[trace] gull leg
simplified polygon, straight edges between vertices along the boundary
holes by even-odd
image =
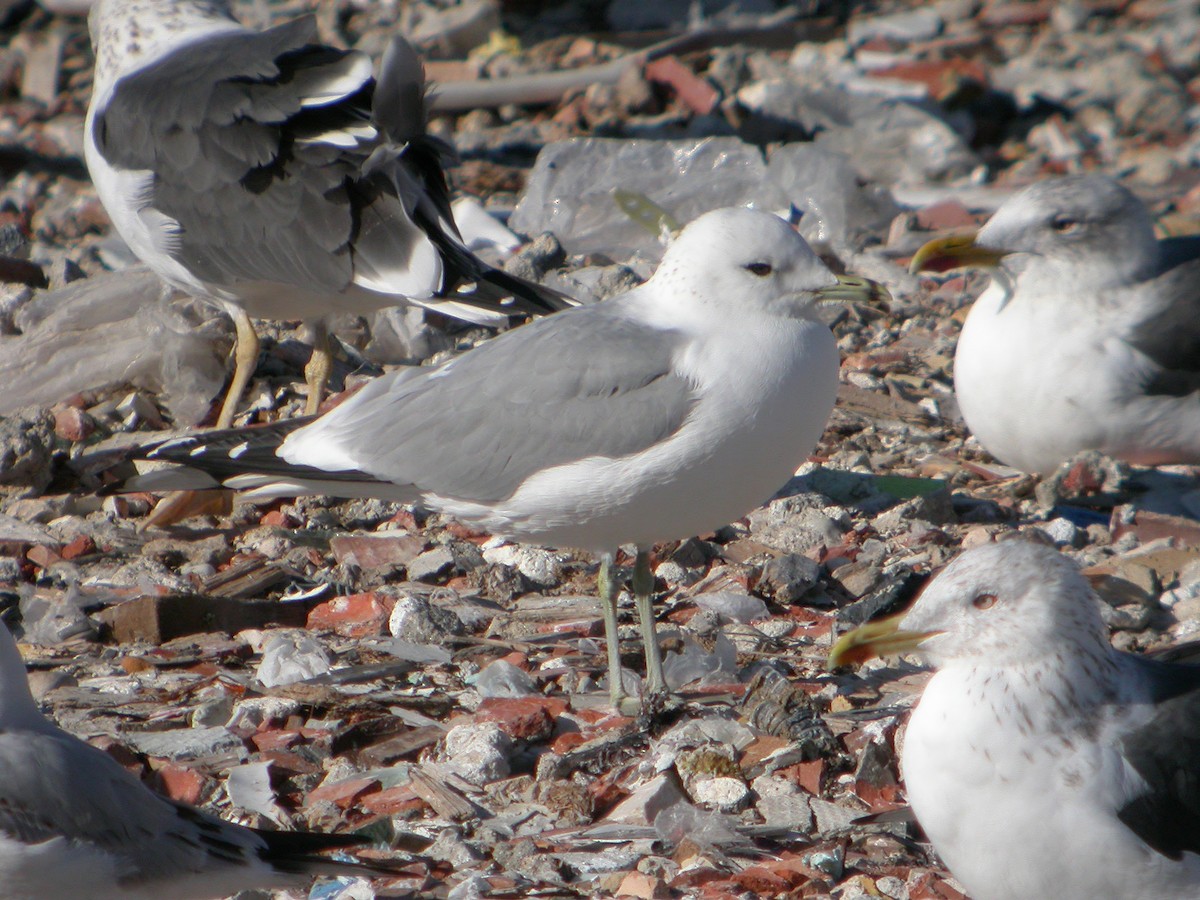
[[[643,703],[650,698],[665,694],[667,690],[663,671],[661,653],[656,634],[656,623],[653,607],[653,596],[654,580],[650,565],[650,550],[639,547],[636,557],[632,581],[645,653],[647,680],[643,695]]]
[[[233,510],[233,491],[221,489],[197,491],[172,491],[163,496],[143,522],[138,527],[139,532],[151,527],[166,528],[194,515],[228,515]],[[216,422],[216,428],[225,429],[231,426],[240,400],[254,371],[259,351],[259,340],[249,316],[240,306],[229,305],[227,309],[235,325],[235,370]]]
[[[313,338],[313,348],[311,357],[305,368],[305,373],[308,392],[305,409],[305,415],[312,415],[316,414],[322,401],[326,384],[333,368],[333,356],[329,333],[324,321],[312,324]]]
[[[617,614],[617,599],[619,587],[612,573],[614,555],[610,553],[602,556],[598,575],[599,597],[605,630],[610,688],[610,696],[613,706],[619,709],[625,696],[622,685]]]
[[[236,328],[235,366],[234,375],[229,387],[216,424],[216,428],[223,429],[231,427],[237,407],[254,370],[259,351],[259,340],[248,314],[240,307],[230,306],[228,310]]]

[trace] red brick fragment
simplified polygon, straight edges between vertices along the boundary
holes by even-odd
[[[978,16],[979,21],[986,26],[995,27],[1035,25],[1048,21],[1053,4],[1049,2],[1028,2],[1028,0],[1013,0],[1013,2],[991,2]]]
[[[761,763],[773,753],[785,747],[790,746],[791,742],[787,739],[770,735],[762,735],[744,749],[740,761],[740,765],[744,772]]]
[[[701,887],[719,882],[723,884],[729,884],[727,873],[712,867],[696,866],[679,872],[670,882],[670,887],[676,890],[684,890]],[[731,891],[729,896],[736,895],[736,891]]]
[[[84,440],[94,432],[96,424],[93,418],[82,410],[72,406],[67,406],[54,409],[55,425],[55,434],[62,439],[74,442],[79,442]]]
[[[644,71],[646,79],[654,83],[668,86],[688,109],[700,115],[706,115],[714,110],[720,99],[720,95],[716,88],[705,79],[698,76],[675,56],[670,55],[654,60],[646,65]]]
[[[93,539],[87,535],[80,535],[61,548],[59,553],[63,560],[72,560],[95,552],[97,547]]]
[[[370,794],[362,798],[361,806],[370,813],[377,815],[406,815],[415,813],[428,808],[428,804],[413,791],[411,785],[406,784],[392,787]]]
[[[978,61],[958,57],[948,59],[903,61],[891,66],[870,70],[867,75],[871,77],[898,79],[923,84],[934,99],[941,100],[956,90],[965,79],[981,84],[988,84],[987,69]]]
[[[395,534],[341,535],[330,539],[330,549],[338,563],[352,561],[365,570],[405,566],[426,549],[427,541],[420,536],[400,533]]]
[[[778,771],[778,775],[798,785],[809,793],[815,796],[820,796],[825,769],[825,762],[819,759],[800,763],[786,767]]]
[[[908,879],[908,893],[910,900],[966,900],[965,895],[953,888],[935,874],[931,872],[925,872]]]
[[[556,737],[553,741],[550,746],[551,751],[557,754],[564,754],[587,742],[590,738],[582,732],[567,732]]]
[[[364,796],[379,791],[381,786],[379,781],[374,778],[351,778],[331,784],[323,784],[309,792],[305,800],[305,805],[310,805],[317,802],[324,801],[332,802],[340,808],[347,809],[360,801]]]
[[[518,698],[486,698],[473,716],[476,721],[495,722],[502,731],[514,738],[527,741],[540,741],[549,738],[553,733],[555,718],[566,710],[566,702],[558,698],[522,697]]]
[[[938,231],[954,229],[967,229],[975,227],[977,223],[976,217],[959,201],[952,199],[948,199],[927,206],[917,211],[916,216],[916,222],[919,228],[929,231]]]
[[[298,527],[300,523],[297,518],[279,509],[267,511],[260,519],[260,524],[267,526],[286,528],[294,528]]]
[[[207,780],[204,775],[194,770],[172,763],[166,763],[156,768],[155,775],[155,788],[176,801],[192,805],[198,804],[203,796]]]
[[[358,594],[337,597],[318,605],[311,610],[307,618],[307,627],[314,629],[327,629],[348,637],[362,637],[378,635],[384,633],[395,599],[376,592],[366,592]]]
[[[286,750],[303,742],[303,738],[298,731],[288,730],[263,730],[250,735],[249,739],[259,751],[278,750]]]
[[[753,866],[734,874],[732,879],[733,883],[745,890],[763,898],[785,893],[793,886],[790,882],[763,866]]]
[[[44,569],[63,560],[58,551],[47,545],[34,545],[27,551],[26,555],[27,559],[36,565]]]

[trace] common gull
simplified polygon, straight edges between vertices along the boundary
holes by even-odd
[[[500,536],[546,545],[591,550],[601,555],[600,592],[607,636],[610,688],[616,705],[624,698],[619,667],[613,554],[620,544],[637,545],[633,583],[646,651],[649,696],[665,690],[654,626],[649,548],[656,542],[685,538],[737,519],[772,496],[812,450],[833,407],[838,383],[837,342],[815,311],[820,300],[872,299],[887,293],[869,280],[833,275],[792,228],[771,213],[724,208],[699,217],[670,245],[654,277],[620,297],[534,321],[436,368],[406,369],[382,377],[318,420],[184,437],[142,452],[149,458],[187,463],[193,470],[151,473],[129,487],[249,487],[266,494],[322,493],[416,501]]]
[[[98,194],[118,231],[137,256],[177,289],[224,304],[237,326],[236,368],[218,424],[229,426],[258,354],[258,341],[249,317],[310,320],[318,329],[313,358],[307,371],[309,413],[315,412],[331,364],[323,318],[338,312],[364,314],[409,301],[467,321],[493,325],[506,322],[510,314],[541,314],[572,304],[565,296],[486,265],[465,247],[453,219],[443,167],[454,158],[452,147],[426,133],[426,93],[422,65],[408,42],[396,35],[385,52],[377,82],[366,54],[320,45],[312,16],[257,32],[235,22],[224,0],[99,0],[89,21],[96,53],[95,82],[85,124],[85,157]]]
[[[224,897],[242,890],[307,885],[315,875],[373,875],[382,869],[315,856],[321,851],[363,844],[359,836],[265,831],[240,826],[152,792],[110,756],[67,733],[42,716],[31,695],[19,650],[7,627],[0,622],[0,897],[10,900],[201,900]]]
[[[936,577],[908,612],[860,627],[839,639],[831,655],[831,665],[916,650],[937,669],[910,717],[901,761],[908,801],[936,850],[974,900],[1200,898],[1200,666],[1162,663],[1112,649],[1090,584],[1069,559],[1051,548],[1024,540],[1010,540],[965,552]]]
[[[952,262],[996,267],[990,285],[975,302],[962,329],[955,357],[955,389],[966,424],[984,447],[1000,461],[1028,472],[1049,473],[1081,450],[1097,450],[1136,464],[1200,463],[1200,238],[1156,239],[1146,207],[1132,193],[1105,176],[1070,176],[1038,183],[1005,202],[977,234],[931,241],[913,258],[913,269]]]

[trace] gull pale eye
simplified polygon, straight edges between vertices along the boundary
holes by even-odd
[[[975,596],[971,602],[976,609],[983,610],[990,609],[997,601],[997,595],[985,593]]]
[[[757,262],[744,265],[746,270],[759,277],[767,277],[772,273],[773,268],[769,263],[761,262]]]

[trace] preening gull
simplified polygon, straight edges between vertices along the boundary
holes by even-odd
[[[1156,239],[1147,209],[1133,194],[1105,176],[1070,176],[1036,184],[1005,202],[977,234],[931,241],[913,258],[913,270],[951,262],[996,266],[991,284],[975,302],[964,325],[955,355],[955,389],[966,424],[987,450],[999,460],[1028,472],[1049,473],[1081,450],[1098,450],[1137,464],[1200,463],[1200,238]]]
[[[965,552],[936,577],[907,613],[860,627],[839,639],[830,657],[831,666],[915,649],[937,668],[909,720],[901,760],[908,801],[939,854],[974,900],[1027,900],[1033,898],[1151,900],[1200,897],[1200,666],[1162,663],[1112,649],[1089,583],[1070,560],[1047,546],[1012,539]]]
[[[379,875],[374,867],[318,857],[317,852],[364,844],[358,836],[265,831],[239,826],[152,792],[110,756],[57,727],[41,715],[31,695],[18,647],[4,623],[0,624],[0,896],[8,900],[205,900],[257,888],[307,885],[315,875]]]
[[[651,604],[650,545],[685,538],[734,521],[771,496],[815,447],[836,398],[838,351],[831,331],[815,315],[820,300],[871,299],[887,293],[870,281],[831,274],[797,233],[776,216],[746,209],[722,209],[700,216],[671,245],[652,279],[618,298],[556,314],[506,333],[437,368],[400,370],[377,380],[340,406],[314,421],[189,436],[142,451],[147,457],[184,463],[208,472],[155,472],[127,484],[133,489],[227,486],[280,494],[313,492],[417,501],[498,535],[541,544],[590,550],[602,554],[600,591],[608,638],[610,684],[615,704],[623,698],[616,640],[616,585],[609,572],[613,552],[622,544],[638,545],[633,582],[646,647],[649,695],[664,691]]]
[[[308,411],[314,413],[331,364],[322,319],[337,312],[364,314],[407,301],[473,322],[495,325],[510,316],[549,312],[572,304],[567,297],[485,265],[463,245],[451,212],[443,166],[454,157],[450,146],[426,133],[425,83],[421,62],[402,36],[391,39],[376,83],[368,56],[319,44],[311,16],[255,33],[234,21],[224,0],[99,0],[89,19],[96,53],[95,82],[85,124],[85,158],[102,203],[132,251],[175,288],[224,304],[237,324],[237,366],[218,424],[228,426],[257,357],[258,341],[247,314],[272,319],[308,319],[319,326],[309,377]]]

